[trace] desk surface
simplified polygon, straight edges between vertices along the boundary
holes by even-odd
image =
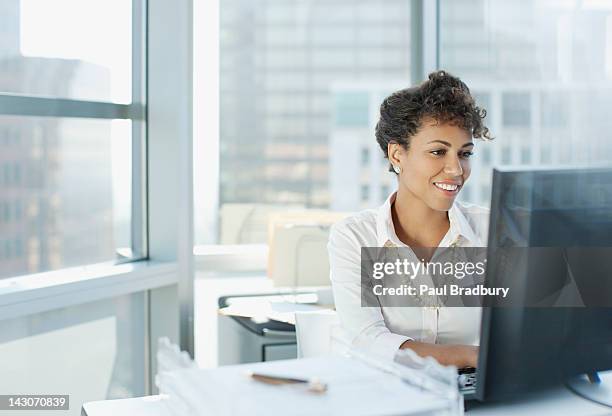
[[[466,407],[466,416],[481,416],[485,415],[498,416],[532,415],[545,416],[569,415],[582,416],[602,416],[612,414],[612,409],[590,402],[575,395],[564,388],[558,388],[524,398],[509,402],[491,403],[482,403],[478,402],[468,403]]]
[[[166,398],[165,396],[156,395],[143,397],[127,399],[110,400],[89,402],[84,404],[81,412],[81,416],[168,416],[167,408],[163,402]]]
[[[524,399],[511,402],[495,403],[473,403],[470,407],[468,404],[467,416],[508,416],[527,415],[550,416],[565,415],[588,416],[603,416],[612,414],[611,409],[587,401],[576,396],[564,389],[556,389]],[[139,398],[90,402],[83,405],[82,416],[169,416],[164,403],[165,396],[149,396]]]

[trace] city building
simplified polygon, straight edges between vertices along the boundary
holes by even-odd
[[[84,261],[93,263],[111,260],[115,257],[114,229],[111,188],[111,122],[64,118],[15,116],[3,115],[0,119],[0,246],[0,278],[61,268],[80,264]],[[26,94],[36,90],[36,95],[52,97],[68,97],[79,93],[78,88],[85,86],[103,98],[110,96],[110,82],[108,72],[103,68],[83,61],[22,56],[20,51],[19,2],[2,2],[2,17],[12,24],[0,28],[0,91]],[[87,82],[94,75],[97,82]]]
[[[255,3],[248,0],[223,1],[221,9],[221,133],[220,137],[221,155],[220,203],[286,203],[301,204],[307,207],[329,207],[332,198],[330,191],[329,141],[334,106],[333,85],[340,82],[383,82],[390,79],[410,80],[410,2],[394,0],[355,2],[344,0],[291,2],[268,0]]]

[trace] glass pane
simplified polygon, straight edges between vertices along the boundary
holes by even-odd
[[[69,394],[71,410],[51,413],[74,416],[81,415],[81,406],[86,401],[137,397],[145,394],[144,349],[145,343],[144,322],[144,294],[138,293],[112,299],[73,306],[20,318],[0,321],[0,354],[3,358],[0,391],[4,394]],[[41,415],[40,410],[17,412],[24,416]]]
[[[612,162],[612,141],[608,138],[612,123],[608,109],[612,107],[612,3],[595,1],[569,2],[538,0],[505,1],[501,0],[442,0],[440,4],[440,49],[441,67],[462,78],[475,94],[481,104],[488,110],[488,124],[497,140],[476,146],[473,163],[478,174],[470,178],[473,193],[462,195],[463,199],[485,205],[489,204],[491,170],[493,166],[509,164],[547,166],[593,165]]]
[[[131,239],[131,120],[104,120],[0,116],[0,228],[0,278],[117,259],[117,252],[129,255]]]
[[[393,176],[385,171],[386,163],[373,135],[378,107],[385,95],[410,84],[410,0],[342,0],[282,1],[222,0],[220,4],[220,152],[219,209],[208,210],[221,213],[205,223],[208,227],[198,234],[198,242],[234,244],[267,242],[268,219],[271,214],[292,209],[318,209],[351,211],[376,205],[385,199],[384,189],[392,189]]]
[[[1,0],[0,5],[0,92],[122,103],[131,103],[132,1],[126,0]]]

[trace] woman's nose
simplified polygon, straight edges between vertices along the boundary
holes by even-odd
[[[454,176],[461,176],[463,173],[463,168],[459,159],[454,157],[448,160],[445,165],[444,172],[447,174]]]

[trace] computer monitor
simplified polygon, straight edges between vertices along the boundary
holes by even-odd
[[[525,294],[525,306],[491,306],[483,308],[480,352],[477,373],[476,398],[480,400],[508,399],[549,386],[565,382],[580,374],[612,369],[612,308],[606,306],[612,301],[612,256],[606,256],[612,246],[612,168],[592,169],[494,169],[487,255],[487,281],[494,280],[504,267],[494,267],[500,249],[511,247],[547,247],[547,255],[536,260],[535,273],[543,273],[534,277],[534,265],[512,275]],[[537,307],[529,303],[527,293],[558,293],[570,279],[580,288],[581,300],[587,307],[546,306]],[[593,395],[608,396],[607,400],[612,400],[612,390],[607,386],[593,384]]]

